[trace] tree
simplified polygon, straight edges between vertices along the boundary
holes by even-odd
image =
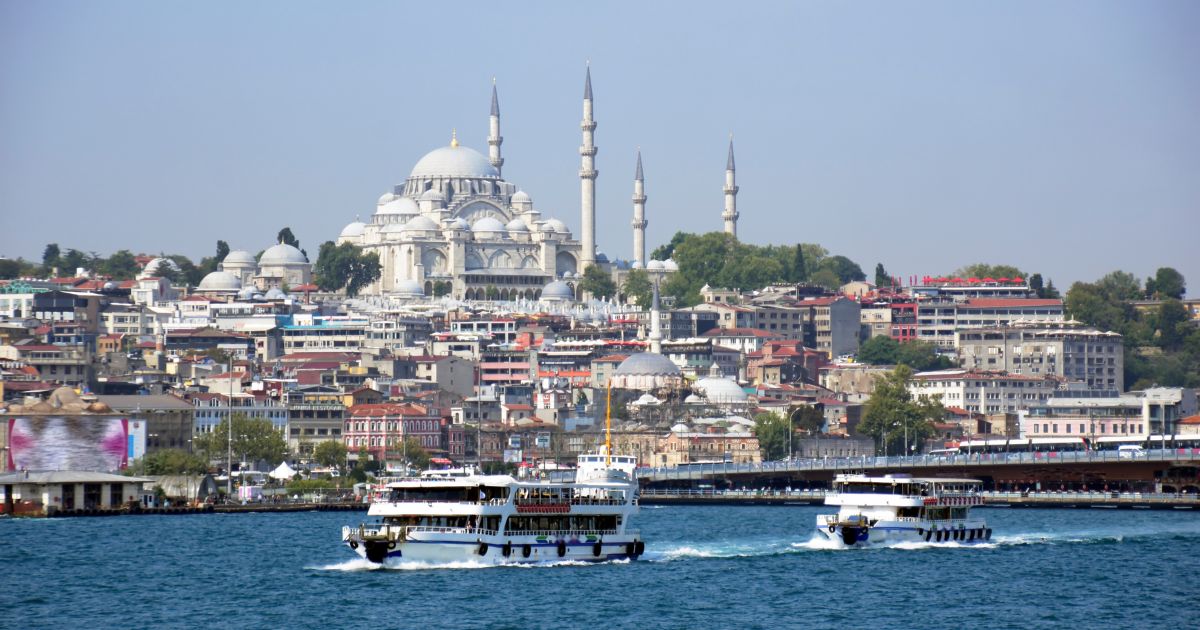
[[[68,249],[65,255],[58,257],[59,274],[75,275],[77,268],[87,268],[89,259],[86,253],[73,249]]]
[[[333,241],[327,241],[320,246],[317,263],[314,267],[314,279],[319,288],[326,291],[345,289],[347,296],[355,297],[361,289],[378,280],[381,274],[381,267],[377,253],[362,253],[360,248],[350,243],[335,245]]]
[[[19,260],[4,259],[0,259],[0,279],[12,279],[20,276],[22,266]]]
[[[896,365],[900,343],[889,336],[877,336],[869,339],[861,345],[857,353],[856,358],[859,362],[874,365]]]
[[[289,227],[284,227],[277,233],[277,242],[281,244],[286,244],[299,249],[300,243],[295,237]]]
[[[313,452],[313,458],[315,462],[323,467],[344,470],[347,466],[348,451],[345,445],[339,440],[327,440],[315,445]]]
[[[754,430],[765,460],[780,460],[787,456],[789,451],[789,436],[790,424],[788,419],[773,413],[757,413],[754,418],[755,426]]]
[[[1028,275],[1012,265],[992,265],[984,263],[976,263],[962,267],[955,271],[952,275],[957,277],[968,278],[974,277],[979,279],[990,277],[994,279],[1019,277],[1024,279]]]
[[[937,346],[931,342],[912,340],[899,345],[896,360],[897,364],[910,366],[914,371],[940,370],[952,367],[951,360],[937,353]]]
[[[136,275],[138,270],[138,266],[134,255],[128,249],[122,249],[112,254],[104,263],[101,267],[103,273],[112,277],[113,279],[122,280],[133,279]]]
[[[221,263],[230,252],[230,248],[227,242],[219,239],[216,244],[216,251],[214,259],[218,264]]]
[[[858,426],[859,433],[877,438],[877,445],[883,454],[891,452],[904,452],[905,440],[910,447],[935,434],[931,421],[944,418],[945,412],[940,400],[923,397],[915,401],[907,388],[907,384],[913,373],[910,367],[899,365],[891,373],[877,377],[875,388],[865,407],[862,421]]]
[[[402,461],[412,468],[421,469],[428,469],[430,457],[421,444],[418,438],[414,437],[407,437],[400,446],[399,455]]]
[[[1186,283],[1183,275],[1173,268],[1169,267],[1163,267],[1158,269],[1155,276],[1146,280],[1146,298],[1155,299],[1164,299],[1169,298],[1182,299],[1186,289]]]
[[[842,284],[854,281],[860,281],[865,280],[866,276],[860,266],[846,257],[840,255],[836,255],[825,259],[819,265],[820,269],[826,269],[834,273]]]
[[[832,290],[838,289],[842,283],[836,273],[828,269],[822,268],[811,274],[809,278],[809,283]]]
[[[174,254],[167,257],[171,260],[176,263],[179,270],[177,281],[184,283],[189,286],[197,286],[206,274],[204,270],[196,265],[186,256],[178,254]]]
[[[824,415],[821,410],[816,407],[809,405],[802,405],[793,409],[790,416],[793,431],[798,429],[808,435],[819,432],[825,423]]]
[[[639,306],[648,307],[652,299],[653,288],[647,272],[641,269],[634,269],[627,274],[622,289],[622,293],[627,301],[635,301]]]
[[[875,276],[874,280],[876,287],[892,286],[892,281],[890,277],[887,273],[882,263],[877,263],[874,275]]]
[[[686,238],[691,235],[685,232],[677,231],[668,243],[660,246],[652,251],[650,257],[653,260],[665,260],[672,257],[675,249]]]
[[[451,281],[438,280],[434,282],[432,288],[434,297],[441,297],[447,295],[451,292],[453,286]]]
[[[808,271],[802,245],[796,244],[793,261],[792,276],[791,280],[794,282],[804,282],[808,277]]]
[[[584,291],[599,299],[611,297],[616,294],[616,285],[609,274],[598,265],[590,265],[585,269],[582,280],[579,287]]]
[[[48,269],[52,267],[59,266],[61,253],[59,246],[55,243],[50,243],[45,247],[42,259],[44,266]]]
[[[127,473],[133,475],[198,475],[208,473],[208,463],[201,457],[180,449],[163,449],[153,451],[147,454],[128,468]]]
[[[1157,330],[1158,344],[1165,350],[1179,350],[1189,333],[1193,329],[1188,311],[1179,299],[1172,298],[1163,301],[1159,307],[1157,315]]]
[[[270,420],[249,418],[240,413],[234,413],[232,420],[232,449],[235,457],[244,457],[249,461],[265,460],[273,465],[284,460],[288,451],[287,443],[281,432],[276,429]],[[230,432],[230,420],[227,415],[210,433],[202,434],[193,441],[195,447],[207,461],[218,461],[226,459]]]

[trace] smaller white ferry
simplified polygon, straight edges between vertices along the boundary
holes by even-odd
[[[983,519],[970,516],[970,509],[983,503],[979,490],[982,482],[974,479],[918,478],[897,474],[870,476],[863,474],[839,474],[835,479],[833,491],[826,495],[825,504],[839,506],[839,513],[818,515],[815,529],[824,540],[835,541],[841,546],[859,546],[872,543],[919,542],[944,542],[977,543],[989,540],[992,532]]]

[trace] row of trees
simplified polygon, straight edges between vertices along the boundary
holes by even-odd
[[[1102,330],[1110,330],[1123,334],[1125,346],[1124,368],[1125,383],[1131,390],[1154,386],[1200,387],[1200,330],[1181,301],[1186,289],[1185,278],[1174,268],[1160,268],[1154,276],[1142,282],[1130,272],[1114,271],[1093,282],[1075,282],[1065,296],[1066,309],[1071,317]],[[1133,302],[1149,298],[1160,300],[1154,303],[1137,306]]]
[[[861,345],[856,357],[859,362],[874,365],[905,365],[916,371],[937,370],[950,368],[954,365],[948,358],[938,354],[936,345],[929,342],[915,340],[901,343],[890,337],[878,336],[868,340]]]

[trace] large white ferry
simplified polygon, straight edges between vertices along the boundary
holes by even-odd
[[[869,476],[862,474],[838,474],[835,480],[833,491],[826,495],[825,504],[841,506],[838,513],[819,515],[816,522],[816,530],[825,540],[836,541],[841,547],[875,543],[916,542],[948,542],[977,543],[989,540],[992,532],[983,519],[970,517],[971,508],[982,504],[980,481],[972,479],[914,478],[908,475]]]
[[[376,564],[391,558],[433,563],[472,561],[495,564],[636,559],[645,551],[639,531],[628,528],[629,519],[638,512],[638,483],[635,475],[636,457],[608,455],[605,447],[598,453],[580,455],[574,479],[537,478],[525,480],[506,475],[461,474],[394,481],[386,486],[387,495],[371,504],[367,515],[381,518],[380,524],[343,527],[342,540],[359,555]]]

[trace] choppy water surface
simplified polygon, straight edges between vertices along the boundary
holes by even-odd
[[[59,627],[182,627],[575,628],[768,628],[791,627],[902,628],[1197,627],[1200,623],[1200,513],[1106,510],[980,510],[995,531],[992,543],[967,548],[954,543],[907,543],[881,548],[834,550],[812,539],[813,520],[825,507],[644,507],[636,525],[649,543],[641,561],[530,567],[434,566],[400,562],[380,568],[358,559],[339,543],[341,526],[365,520],[361,513],[320,513],[157,516],[0,521],[0,628]]]

